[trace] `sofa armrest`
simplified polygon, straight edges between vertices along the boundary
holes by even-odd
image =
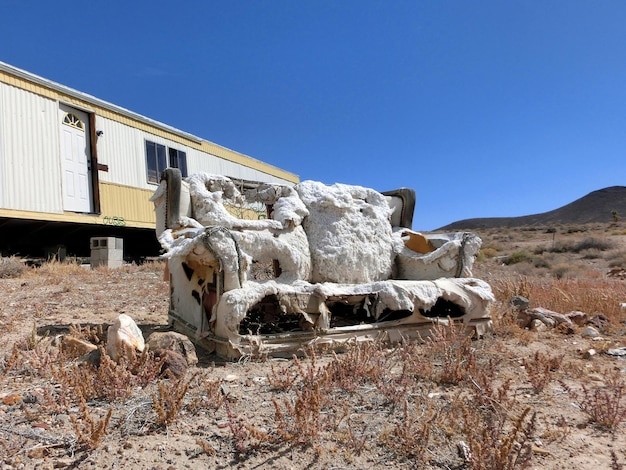
[[[160,185],[151,199],[155,204],[156,220],[156,231],[158,236],[164,231],[171,228],[177,228],[180,224],[181,217],[192,217],[192,210],[191,199],[188,184],[182,178],[180,170],[176,168],[167,168],[162,172]]]
[[[402,227],[412,229],[412,223],[416,200],[416,195],[414,190],[410,188],[399,188],[399,189],[388,191],[381,193],[386,197],[389,204],[393,211],[391,218],[391,225],[394,227]]]

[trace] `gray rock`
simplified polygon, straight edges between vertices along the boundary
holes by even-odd
[[[510,300],[510,304],[515,308],[519,310],[524,310],[528,308],[529,308],[530,302],[527,298],[520,296],[513,296]]]
[[[589,338],[593,338],[601,336],[598,330],[591,326],[587,326],[583,331],[581,334],[581,336]]]
[[[616,348],[608,349],[606,352],[606,354],[614,356],[626,356],[626,347],[622,347],[620,348]]]
[[[573,311],[568,313],[567,312],[566,316],[571,322],[579,326],[585,325],[588,320],[588,316],[586,313],[579,311]]]

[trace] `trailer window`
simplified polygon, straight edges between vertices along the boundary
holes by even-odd
[[[167,167],[179,168],[183,177],[187,176],[186,152],[182,151],[164,146],[164,145],[146,140],[146,158],[147,176],[148,182],[158,184],[160,175]]]
[[[171,167],[180,169],[182,177],[188,176],[187,171],[186,157],[186,153],[182,151],[171,148],[169,148],[169,166]]]

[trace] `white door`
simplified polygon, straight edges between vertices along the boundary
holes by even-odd
[[[64,210],[76,212],[92,212],[92,192],[91,177],[88,114],[61,104],[60,109],[61,147],[63,166],[63,196]]]

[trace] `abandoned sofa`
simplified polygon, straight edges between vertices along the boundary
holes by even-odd
[[[491,329],[489,310],[493,297],[489,284],[471,277],[472,264],[482,241],[471,233],[424,235],[411,230],[415,198],[413,190],[404,189],[383,193],[365,187],[304,181],[292,187],[237,181],[221,176],[202,173],[192,175],[183,181],[177,169],[167,169],[163,174],[160,186],[151,198],[155,205],[158,237],[168,263],[171,292],[169,312],[170,325],[210,351],[231,359],[250,354],[289,354],[312,345],[336,346],[351,339],[363,340],[382,339],[394,342],[426,336],[436,322],[458,322],[480,335]]]

